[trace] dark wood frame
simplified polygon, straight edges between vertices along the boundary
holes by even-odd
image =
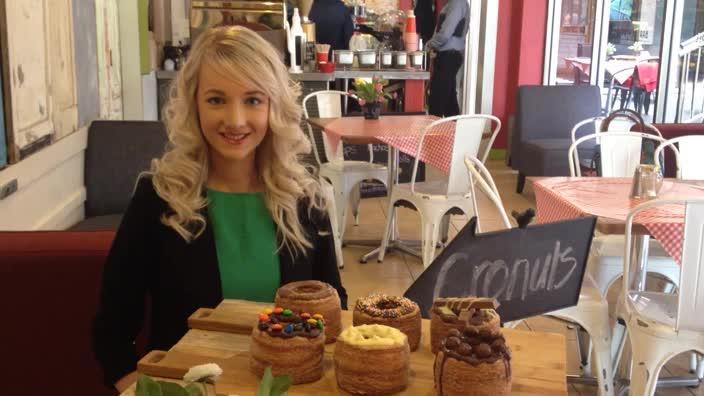
[[[5,114],[5,137],[8,155],[8,166],[19,161],[19,153],[15,144],[14,137],[10,83],[11,83],[9,68],[9,58],[7,34],[6,1],[0,0],[0,67],[2,75],[2,80],[3,110]]]

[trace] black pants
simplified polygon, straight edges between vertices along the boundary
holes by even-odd
[[[438,53],[434,61],[432,74],[430,84],[429,107],[429,113],[436,116],[443,117],[452,116],[460,114],[459,106],[457,98],[456,80],[456,76],[463,62],[463,57],[461,52],[457,51],[443,51]]]

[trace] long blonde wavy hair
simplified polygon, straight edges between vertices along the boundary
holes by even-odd
[[[309,214],[313,208],[324,209],[324,203],[320,195],[320,184],[300,161],[300,155],[310,153],[312,146],[300,127],[302,108],[298,102],[300,87],[289,79],[287,70],[274,47],[254,32],[246,28],[235,26],[212,28],[201,35],[194,45],[183,67],[178,73],[173,84],[164,116],[169,138],[167,150],[161,158],[153,160],[151,166],[152,181],[158,195],[168,203],[170,210],[162,215],[161,221],[173,229],[188,242],[196,238],[205,230],[206,218],[198,211],[208,204],[202,193],[208,179],[208,147],[200,128],[196,99],[199,72],[204,61],[240,85],[255,87],[269,97],[269,130],[256,150],[255,159],[259,177],[265,187],[264,200],[276,226],[279,249],[285,245],[292,253],[303,253],[312,246],[299,221],[298,201],[307,197]]]

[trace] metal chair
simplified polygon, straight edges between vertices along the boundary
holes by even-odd
[[[640,154],[642,139],[648,139],[661,144],[666,140],[658,136],[650,134],[637,132],[608,132],[588,135],[576,140],[570,150],[570,162],[571,176],[581,176],[580,162],[576,148],[582,142],[594,139],[600,139],[601,159],[605,177],[631,177],[636,167],[640,162]],[[606,296],[608,290],[621,275],[623,257],[622,252],[623,241],[619,235],[599,235],[593,241],[588,269],[595,281],[602,295]],[[658,274],[676,286],[679,275],[679,267],[665,251],[657,241],[650,241],[649,246],[649,259],[653,261],[651,268]]]
[[[597,380],[600,395],[609,396],[613,395],[613,379],[611,355],[610,351],[611,345],[611,330],[609,326],[608,307],[607,301],[599,292],[594,281],[589,274],[585,274],[579,300],[577,306],[563,309],[549,313],[546,315],[578,324],[587,334],[592,343],[596,359],[595,371],[597,372]],[[479,213],[477,209],[475,183],[481,190],[487,196],[497,209],[506,228],[512,227],[505,210],[498,191],[489,173],[480,161],[473,157],[465,156],[465,164],[469,172],[471,195],[474,206],[475,213]],[[584,366],[584,371],[591,371],[588,361]],[[512,327],[519,322],[515,322],[506,325]],[[477,215],[477,227],[481,216]]]
[[[465,155],[478,156],[483,159],[487,158],[491,146],[501,126],[500,119],[490,115],[460,115],[437,120],[426,127],[423,132],[417,150],[410,184],[396,184],[391,190],[388,209],[389,215],[400,201],[411,205],[420,213],[422,233],[422,259],[424,267],[429,266],[434,257],[443,219],[450,210],[458,209],[468,216],[474,214],[474,208],[469,190],[469,184],[463,162]],[[433,133],[448,123],[454,123],[455,130],[449,174],[447,179],[416,183],[419,158],[423,149],[423,144],[429,133]],[[392,216],[388,215],[386,228],[378,260],[383,261],[392,230]],[[482,154],[479,154],[483,132],[493,120],[495,126]]]
[[[704,135],[692,135],[678,137],[665,141],[656,148],[655,153],[655,158],[664,159],[662,152],[668,146],[674,154],[676,162],[677,170],[676,174],[678,179],[693,180],[704,180],[704,151]]]
[[[344,257],[342,251],[342,241],[339,232],[339,226],[337,222],[337,212],[335,200],[335,195],[333,186],[326,180],[320,180],[322,193],[327,202],[328,215],[330,219],[333,237],[335,253],[339,269],[344,268]]]
[[[636,395],[652,396],[655,392],[659,373],[666,362],[679,353],[690,351],[694,351],[700,354],[704,353],[704,316],[701,311],[704,306],[704,272],[700,270],[704,264],[704,230],[701,225],[704,224],[704,199],[689,199],[685,200],[655,200],[639,205],[631,211],[626,220],[626,236],[622,302],[625,310],[624,314],[631,343],[632,355],[630,393]],[[632,234],[633,222],[636,216],[647,210],[669,204],[685,204],[684,232],[681,261],[680,286],[676,294],[645,291],[639,286],[634,286],[635,280],[642,280],[642,272],[647,271],[647,263],[644,269],[631,265],[633,239]]]
[[[641,154],[641,148],[643,139],[648,139],[660,143],[665,142],[663,138],[651,134],[639,132],[613,132],[609,131],[608,133],[596,133],[587,135],[580,138],[573,142],[568,151],[568,158],[571,177],[572,176],[580,177],[581,175],[578,146],[582,143],[591,140],[596,140],[600,141],[600,145],[603,177],[624,177],[624,175],[631,176],[634,172],[636,167],[640,164]]]
[[[347,161],[343,159],[342,143],[334,150],[328,146],[326,139],[322,136],[316,137],[310,124],[306,123],[309,135],[314,147],[314,155],[319,168],[319,177],[328,181],[333,187],[339,238],[343,241],[346,222],[347,207],[350,200],[354,199],[355,220],[357,220],[359,198],[358,189],[361,182],[365,180],[378,180],[386,186],[388,178],[388,168],[383,165],[373,163],[373,152],[372,145],[368,145],[370,158],[368,162],[364,161]],[[305,120],[309,118],[307,105],[309,100],[314,99],[317,105],[318,116],[324,118],[333,118],[342,116],[341,98],[357,98],[353,95],[343,91],[326,90],[311,93],[304,98],[302,103]],[[318,149],[321,139],[326,161],[322,160],[322,156]]]
[[[480,220],[475,185],[478,185],[483,193],[490,199],[497,209],[503,223],[506,228],[511,228],[512,226],[505,210],[498,190],[490,173],[483,163],[475,157],[467,155],[465,158],[465,165],[469,173],[469,180],[470,190],[474,212],[477,216],[477,231],[481,231],[480,224]]]

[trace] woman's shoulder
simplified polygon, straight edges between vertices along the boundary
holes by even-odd
[[[133,197],[142,197],[146,198],[151,197],[158,197],[153,182],[153,178],[151,174],[140,174],[137,179],[135,187]]]
[[[153,176],[150,174],[142,174],[138,176],[132,199],[133,202],[137,201],[140,205],[144,205],[161,208],[166,203],[158,194],[153,182]]]

